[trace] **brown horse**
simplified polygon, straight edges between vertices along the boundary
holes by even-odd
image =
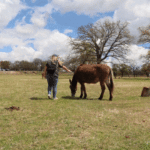
[[[105,82],[109,90],[110,96],[109,100],[111,101],[113,97],[114,84],[113,82],[112,71],[110,67],[104,64],[95,64],[91,65],[81,64],[77,69],[74,74],[72,80],[73,81],[69,80],[70,82],[70,87],[72,96],[74,97],[77,89],[77,83],[78,81],[81,85],[81,93],[80,98],[82,98],[84,91],[84,98],[88,97],[87,96],[86,89],[84,83],[95,83],[100,82],[100,84],[102,91],[100,96],[99,99],[102,100],[105,89]]]

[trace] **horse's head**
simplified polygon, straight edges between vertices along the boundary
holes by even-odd
[[[72,84],[72,81],[70,80],[69,79],[70,83],[71,95],[73,97],[75,97],[76,92],[77,88],[75,85],[75,88]]]

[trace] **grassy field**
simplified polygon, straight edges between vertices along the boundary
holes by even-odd
[[[58,92],[57,97],[60,98],[56,101],[47,99],[47,81],[41,78],[41,75],[0,75],[0,150],[64,150],[102,150],[150,150],[150,97],[146,97],[144,98],[140,97],[142,90],[144,86],[150,87],[150,79],[144,78],[132,78],[114,79],[115,84],[114,97],[113,101],[108,101],[109,96],[108,89],[106,89],[103,101],[97,100],[100,94],[100,88],[99,84],[86,84],[88,99],[77,99],[80,94],[80,86],[78,83],[78,88],[75,99],[71,99],[70,95],[71,95],[69,87],[69,79],[73,78],[68,75],[61,75],[58,84]],[[21,108],[17,111],[11,111],[4,109],[11,106],[16,106]]]

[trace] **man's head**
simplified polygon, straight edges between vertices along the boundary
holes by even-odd
[[[58,55],[57,54],[53,54],[52,57],[52,61],[56,61],[58,59]]]

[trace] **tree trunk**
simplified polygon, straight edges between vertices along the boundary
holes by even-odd
[[[114,74],[115,80],[117,76],[117,73],[115,71]]]
[[[100,64],[101,62],[100,58],[97,57],[97,64]]]
[[[147,72],[146,71],[146,76],[149,77],[149,73]]]
[[[130,78],[130,77],[129,73],[127,73],[129,78]]]

